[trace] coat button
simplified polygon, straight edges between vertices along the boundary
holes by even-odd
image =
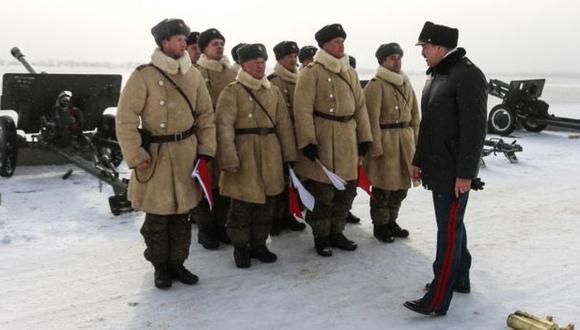
[[[162,122],[160,125],[160,128],[166,128],[166,123]]]
[[[249,97],[249,101],[252,102],[253,101],[252,97]]]
[[[286,90],[285,88],[284,93],[286,93],[287,95],[288,91],[287,88]]]
[[[399,106],[395,106],[395,110],[399,110]]]
[[[161,80],[158,82],[160,86],[163,86],[164,85],[164,81]]]
[[[165,105],[165,101],[163,100],[162,100],[158,103],[162,106],[164,106]]]
[[[332,112],[330,113],[334,112],[334,109],[333,108],[330,108],[329,112]]]
[[[329,98],[333,98],[334,97],[333,94],[328,95],[331,97]]]
[[[248,117],[251,118],[254,116],[250,113],[249,115],[248,113]]]
[[[330,82],[333,80],[330,78],[327,79],[329,83]]]

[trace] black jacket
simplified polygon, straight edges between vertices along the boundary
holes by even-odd
[[[436,66],[426,71],[429,76],[423,91],[421,104],[422,118],[420,126],[418,142],[413,164],[422,169],[422,177],[423,185],[428,189],[440,192],[453,192],[456,177],[472,179],[477,176],[481,154],[486,133],[487,97],[487,85],[485,76],[466,56],[464,48],[460,48],[446,57]]]

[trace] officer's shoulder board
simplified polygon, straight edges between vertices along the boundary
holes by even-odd
[[[318,62],[313,62],[309,63],[306,67],[307,68],[311,68]]]
[[[232,81],[234,82],[230,82],[226,87],[232,87],[236,85],[237,83],[238,85],[238,81]]]
[[[140,71],[145,68],[151,66],[151,63],[146,63],[148,64],[142,64],[138,66],[137,66],[135,70],[138,71]]]
[[[276,78],[277,77],[279,76],[275,73],[273,73],[269,75],[268,74],[267,79],[271,81],[272,80]]]
[[[469,67],[474,66],[473,62],[472,62],[466,57],[463,58],[463,63],[467,66]]]

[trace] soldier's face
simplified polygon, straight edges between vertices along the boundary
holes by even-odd
[[[292,72],[296,72],[297,60],[297,54],[293,53],[291,53],[278,60],[278,61],[283,67]]]
[[[201,53],[201,51],[198,45],[196,44],[192,44],[188,46],[187,47],[186,49],[191,59],[194,64],[199,60]]]
[[[337,58],[342,58],[345,54],[345,50],[344,43],[345,39],[341,37],[337,37],[337,38],[332,39],[323,44],[323,49],[331,55]]]
[[[212,39],[206,48],[205,47],[204,54],[209,58],[215,60],[220,60],[223,56],[225,42],[221,39],[213,39],[213,41]]]
[[[429,67],[433,67],[440,63],[441,61],[447,53],[447,48],[429,43],[427,43],[422,45],[422,55],[426,60]]]
[[[249,74],[256,79],[261,79],[263,78],[265,74],[266,62],[263,58],[259,58],[255,59],[249,60],[241,64],[243,70],[247,72]]]
[[[402,65],[402,56],[399,54],[393,54],[387,57],[386,57],[383,63],[383,66],[389,70],[398,73],[400,73]]]
[[[168,56],[176,59],[181,57],[184,55],[186,47],[186,35],[174,35],[162,41],[162,51]]]

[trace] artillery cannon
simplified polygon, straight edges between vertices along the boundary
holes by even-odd
[[[509,84],[500,80],[494,79],[490,79],[488,87],[488,93],[503,100],[503,102],[493,107],[490,112],[488,118],[488,128],[489,132],[505,136],[509,135],[520,125],[527,130],[533,132],[539,132],[545,129],[548,125],[573,129],[580,130],[580,119],[557,117],[548,113],[549,104],[538,98],[542,95],[545,79],[521,80],[511,81]]]
[[[4,73],[0,109],[5,110],[14,110],[18,115],[17,125],[10,116],[0,116],[0,176],[9,177],[13,175],[17,164],[19,149],[43,150],[48,151],[81,168],[113,188],[114,195],[108,198],[111,211],[114,215],[133,210],[127,200],[128,179],[120,178],[117,166],[122,162],[122,156],[115,132],[115,115],[103,114],[105,109],[116,106],[120,95],[121,75],[85,74],[60,74],[38,73],[16,46],[11,50],[12,55],[22,63],[29,73],[25,74]],[[25,133],[19,135],[17,129]]]

